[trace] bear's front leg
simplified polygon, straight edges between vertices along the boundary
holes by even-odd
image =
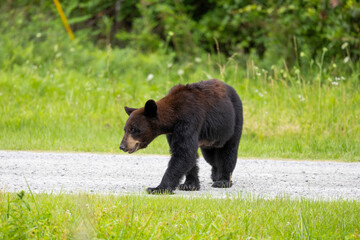
[[[172,193],[176,188],[179,184],[181,178],[193,168],[196,166],[197,153],[198,143],[197,136],[195,131],[191,131],[191,127],[187,127],[183,125],[178,125],[174,130],[173,134],[167,136],[171,151],[172,155],[165,173],[160,184],[155,188],[148,188],[147,191],[150,194],[155,194]]]
[[[199,167],[196,165],[186,174],[186,179],[184,183],[179,185],[179,190],[188,191],[196,191],[200,190],[200,184],[198,176]]]
[[[153,188],[148,188],[147,191],[150,194],[172,194],[173,192],[179,184],[180,180],[185,174],[188,170],[192,168],[196,162],[196,154],[192,161],[188,159],[190,158],[179,158],[175,156],[172,156],[169,163],[168,167],[162,179],[161,183],[157,187]]]
[[[179,176],[173,174],[174,169],[170,167],[171,166],[171,162],[174,161],[173,158],[172,158],[169,163],[169,166],[165,173],[165,174],[162,179],[161,183],[157,187],[153,188],[147,188],[147,192],[150,194],[173,194],[173,192],[178,184],[181,177],[177,177]]]

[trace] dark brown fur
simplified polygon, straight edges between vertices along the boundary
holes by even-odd
[[[233,88],[217,80],[209,80],[191,84],[174,86],[167,95],[158,101],[149,100],[144,107],[137,109],[124,107],[129,117],[124,129],[125,133],[120,148],[131,153],[139,149],[144,148],[157,136],[166,133],[172,155],[168,168],[159,186],[155,188],[149,188],[148,192],[157,193],[167,190],[172,191],[178,185],[181,178],[186,174],[186,182],[179,186],[181,190],[196,190],[200,188],[199,181],[197,176],[198,170],[196,163],[198,146],[200,147],[205,158],[213,167],[212,171],[213,187],[231,187],[231,175],[236,163],[237,151],[241,135],[243,118],[241,101]],[[132,145],[127,147],[130,138]]]

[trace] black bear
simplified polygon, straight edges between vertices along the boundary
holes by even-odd
[[[230,86],[216,79],[191,84],[174,86],[166,96],[158,101],[148,100],[144,107],[138,109],[125,107],[125,111],[129,116],[124,128],[125,134],[120,145],[120,149],[126,152],[131,153],[146,147],[153,139],[162,134],[166,134],[171,153],[171,158],[166,171],[159,185],[154,188],[148,188],[146,192],[154,194],[172,192],[177,186],[181,190],[200,190],[197,161],[198,156],[197,151],[199,146],[205,159],[212,167],[212,173],[213,187],[220,188],[232,187],[231,176],[236,164],[239,144],[242,132],[243,118],[242,102],[234,89]],[[180,179],[186,175],[185,183],[179,185]]]

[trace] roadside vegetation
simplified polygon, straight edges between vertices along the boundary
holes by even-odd
[[[247,54],[243,51],[233,51],[230,56],[221,51],[221,47],[215,38],[216,51],[208,53],[200,48],[195,53],[184,56],[171,46],[171,31],[163,46],[153,51],[144,51],[131,45],[121,47],[109,44],[101,48],[101,35],[98,41],[91,41],[88,28],[75,32],[76,40],[70,41],[52,5],[48,6],[51,11],[41,11],[32,5],[26,8],[21,6],[10,8],[4,4],[0,17],[0,122],[0,149],[25,150],[82,151],[121,153],[118,148],[127,116],[123,110],[123,106],[142,107],[147,99],[161,99],[173,85],[190,83],[212,78],[217,78],[233,86],[242,98],[244,107],[244,131],[239,150],[239,157],[253,157],[338,160],[343,161],[360,161],[360,91],[360,74],[357,50],[353,50],[354,45],[345,41],[339,46],[323,46],[314,52],[292,48],[294,58],[290,60],[267,57],[260,58],[257,54]],[[161,137],[140,153],[147,154],[169,154],[165,137]]]
[[[230,59],[203,56],[185,63],[178,63],[167,54],[143,54],[130,49],[115,49],[99,50],[94,48],[90,50],[77,43],[69,43],[72,49],[66,49],[62,41],[44,51],[55,55],[51,62],[35,63],[27,60],[20,66],[14,64],[9,68],[0,68],[0,149],[111,152],[120,153],[118,148],[127,116],[124,111],[123,106],[142,107],[147,99],[161,99],[173,85],[194,82],[204,79],[217,78],[226,82],[234,87],[242,98],[244,107],[244,131],[239,150],[239,157],[260,157],[310,159],[331,159],[349,161],[360,161],[360,113],[359,72],[349,73],[332,65],[323,66],[321,62],[315,62],[310,71],[304,72],[296,68],[276,67],[266,70],[249,60],[243,70],[236,61],[237,55]],[[168,154],[167,140],[163,137],[155,141],[142,153],[161,154]],[[29,49],[30,59],[37,58]],[[19,53],[27,50],[22,49]]]
[[[241,196],[230,196],[224,199],[216,199],[209,197],[188,197],[132,195],[126,196],[84,194],[50,194],[12,193],[0,192],[0,239],[143,239],[202,239],[224,238],[229,239],[248,238],[265,239],[269,238],[292,239],[360,239],[360,205],[359,201],[341,200],[326,201],[301,199],[295,200],[285,198],[280,196],[270,200],[259,197]]]

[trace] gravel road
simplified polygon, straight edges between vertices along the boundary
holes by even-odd
[[[0,189],[13,192],[27,189],[26,179],[33,192],[87,192],[124,194],[133,193],[144,193],[147,187],[156,187],[160,182],[170,156],[144,155],[126,155],[104,154],[76,153],[29,152],[19,151],[0,151]],[[210,175],[211,169],[204,159],[199,159],[201,190],[197,192],[187,192],[176,190],[175,195],[210,196],[221,197],[229,195],[243,195],[262,196],[266,198],[285,195],[294,198],[303,197],[321,199],[360,199],[360,163],[322,162],[317,161],[271,160],[259,160],[239,159],[233,175],[233,187],[229,189],[212,189]]]

